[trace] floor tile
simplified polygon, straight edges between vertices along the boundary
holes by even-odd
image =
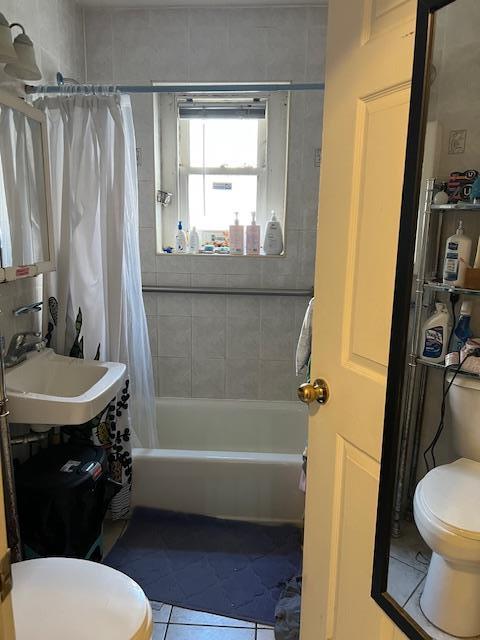
[[[256,640],[275,640],[274,632],[273,629],[258,628],[257,633]]]
[[[167,631],[166,640],[255,640],[255,629],[239,628],[230,627],[208,626],[170,624]]]
[[[257,629],[268,629],[273,630],[274,627],[271,625],[257,624]]]
[[[153,618],[154,622],[163,623],[169,623],[170,616],[172,609],[171,605],[159,602],[151,601],[152,610]]]
[[[166,635],[168,625],[164,623],[155,623],[154,626],[152,640],[164,640]]]
[[[401,526],[401,537],[391,539],[390,555],[395,558],[425,573],[428,569],[428,564],[431,554],[430,550],[423,540],[414,523],[402,521]]]
[[[170,622],[174,624],[206,625],[217,626],[233,627],[256,628],[254,623],[227,617],[212,614],[204,612],[185,609],[178,607],[173,607]]]
[[[435,640],[459,640],[456,638],[440,630],[427,620],[423,614],[420,607],[420,597],[423,591],[424,586],[424,582],[423,580],[410,599],[405,607],[405,611]],[[470,640],[480,640],[480,636],[476,636],[475,638],[471,638]]]
[[[405,605],[411,595],[415,590],[424,577],[424,573],[394,558],[390,558],[388,572],[388,584],[387,588],[388,592],[401,606]]]

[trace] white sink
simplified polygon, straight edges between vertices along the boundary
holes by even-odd
[[[12,423],[63,425],[76,425],[85,423],[100,413],[114,397],[122,384],[126,368],[124,364],[80,359],[58,355],[51,348],[28,354],[25,361],[6,370],[6,387],[8,399],[9,418]]]

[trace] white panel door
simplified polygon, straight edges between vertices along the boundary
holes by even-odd
[[[2,602],[0,602],[0,640],[15,640],[15,635],[12,609],[11,594]],[[0,466],[0,558],[4,557],[8,550],[5,518],[2,474],[1,463]]]
[[[311,378],[322,377],[327,379],[332,396],[326,406],[310,405],[308,474],[301,640],[398,640],[403,637],[370,597],[377,499],[396,259],[412,69],[416,4],[413,0],[329,0],[324,131],[320,193]]]

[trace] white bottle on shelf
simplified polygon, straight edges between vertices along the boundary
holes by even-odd
[[[472,242],[470,238],[465,235],[462,221],[461,220],[455,234],[447,238],[446,244],[443,274],[443,280],[444,284],[461,287],[464,285],[465,275],[465,271],[470,265],[470,261]]]
[[[272,211],[272,216],[267,225],[263,247],[265,255],[280,255],[283,251],[283,235],[281,225],[277,219],[274,211]]]
[[[253,210],[251,224],[247,226],[246,231],[246,255],[259,255],[260,251],[260,226],[256,222],[256,214]]]
[[[448,342],[452,326],[451,316],[447,307],[444,303],[435,303],[436,310],[425,322],[422,329],[422,340],[421,357],[433,363],[440,363],[444,362],[446,353],[448,348]]]
[[[230,225],[229,229],[230,237],[230,255],[244,255],[244,226],[239,224],[239,213],[235,211],[235,220],[234,225]]]
[[[198,253],[200,246],[200,242],[199,235],[197,231],[195,226],[193,226],[191,231],[189,235],[189,249],[190,253]]]
[[[185,253],[187,250],[187,240],[185,232],[183,229],[181,220],[178,223],[177,231],[175,239],[175,251],[178,253]]]

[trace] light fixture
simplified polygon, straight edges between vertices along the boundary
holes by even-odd
[[[32,41],[25,32],[24,27],[18,23],[12,23],[9,28],[18,27],[22,29],[22,33],[18,34],[15,39],[13,45],[17,56],[17,60],[5,66],[4,71],[9,75],[16,78],[24,80],[37,80],[41,79],[42,75],[36,63],[33,45]]]
[[[9,24],[4,15],[0,12],[0,63],[11,63],[17,61],[17,55],[13,46],[11,32]]]

